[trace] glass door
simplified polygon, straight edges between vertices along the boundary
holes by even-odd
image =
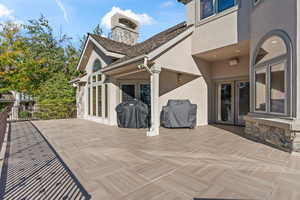
[[[232,124],[234,124],[234,82],[220,82],[222,83],[218,83],[217,90],[217,98],[218,96],[217,104],[218,102],[217,111],[217,121],[221,123]]]
[[[239,125],[245,125],[244,117],[249,113],[250,109],[250,85],[249,81],[236,81],[236,124]]]
[[[134,84],[123,84],[121,85],[122,95],[122,102],[123,102],[135,99],[136,97],[136,85]]]
[[[150,107],[151,103],[151,89],[150,84],[141,84],[140,87],[140,98],[142,102],[146,104]]]

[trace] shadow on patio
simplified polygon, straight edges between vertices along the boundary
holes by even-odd
[[[8,136],[8,142],[5,155],[4,163],[2,167],[0,185],[0,199],[18,199],[22,200],[33,199],[90,199],[90,195],[86,191],[68,167],[53,148],[34,125],[30,122],[17,122],[11,124]]]

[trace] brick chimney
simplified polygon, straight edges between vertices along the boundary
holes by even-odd
[[[134,45],[137,43],[139,35],[138,30],[139,32],[139,22],[131,18],[126,16],[119,13],[117,13],[111,18],[112,36],[111,34],[112,40],[114,40],[120,42],[122,42],[129,45]]]

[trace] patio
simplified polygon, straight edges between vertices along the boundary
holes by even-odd
[[[33,123],[53,147],[66,165],[74,174],[77,179],[92,197],[92,199],[133,200],[172,200],[200,198],[225,199],[244,199],[271,200],[275,199],[296,200],[300,199],[300,157],[293,156],[288,153],[251,141],[239,136],[243,129],[238,127],[220,126],[207,126],[198,128],[194,130],[178,129],[161,129],[159,137],[146,137],[145,130],[120,129],[113,127],[101,125],[93,122],[81,120],[56,120],[54,121],[37,121]],[[21,130],[36,129],[28,122],[21,122],[14,124]],[[16,133],[12,129],[11,136]]]

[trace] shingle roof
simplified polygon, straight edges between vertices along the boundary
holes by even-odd
[[[158,48],[164,44],[171,40],[191,27],[193,25],[187,25],[186,22],[182,22],[164,31],[159,33],[148,39],[143,42],[137,44],[132,46],[128,45],[124,43],[117,42],[113,40],[104,37],[98,36],[100,35],[88,34],[91,36],[102,46],[107,50],[111,52],[113,52],[125,55],[125,56],[121,58],[107,66],[108,67],[112,65],[126,61],[132,58],[147,54]]]
[[[93,38],[104,48],[108,51],[121,54],[126,55],[127,51],[126,50],[133,46],[131,46],[124,43],[119,42],[103,37],[100,36],[95,34],[88,34]]]
[[[162,32],[155,35],[147,40],[143,42],[130,47],[129,49],[126,49],[126,56],[123,57],[119,59],[111,64],[112,65],[126,61],[132,58],[147,54],[158,48],[164,44],[171,40],[191,27],[192,25],[187,26],[186,22],[182,22],[182,23],[176,25]]]

